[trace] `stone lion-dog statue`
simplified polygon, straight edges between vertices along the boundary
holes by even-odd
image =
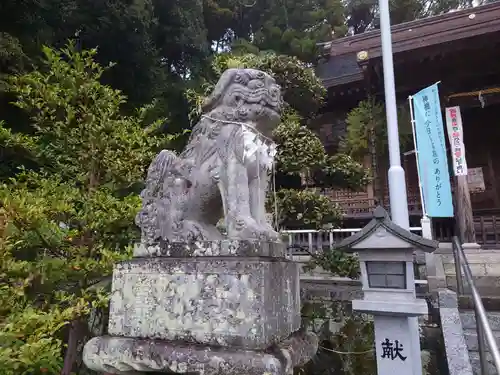
[[[142,231],[141,245],[146,246],[157,246],[161,241],[172,242],[184,242],[220,240],[225,238],[217,228],[218,222],[223,216],[228,239],[279,241],[279,235],[267,221],[265,204],[270,172],[276,152],[275,144],[271,140],[272,132],[279,123],[283,104],[280,87],[271,76],[261,71],[252,69],[228,69],[223,73],[211,94],[203,104],[201,120],[194,126],[187,146],[179,156],[168,150],[162,150],[152,162],[148,171],[145,188],[141,194],[142,208],[135,221]]]

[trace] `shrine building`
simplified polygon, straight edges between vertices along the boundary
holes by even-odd
[[[467,179],[471,205],[466,212],[458,212],[455,204],[455,219],[433,218],[434,239],[448,242],[455,231],[458,217],[465,216],[471,218],[470,222],[476,242],[484,246],[496,246],[500,241],[500,8],[500,2],[392,26],[393,52],[397,101],[401,106],[408,102],[408,96],[438,81],[442,108],[460,105],[463,122],[463,130],[467,164],[469,173]],[[312,125],[329,152],[333,153],[339,149],[339,140],[345,137],[347,131],[346,118],[348,113],[362,101],[368,98],[384,103],[384,88],[380,36],[380,31],[376,30],[357,35],[333,40],[323,45],[324,55],[316,71],[328,91],[328,98],[321,114]],[[376,179],[361,192],[345,190],[323,189],[322,193],[331,196],[343,209],[345,227],[361,227],[368,222],[375,207],[379,204],[389,209],[387,174],[388,155],[375,156],[367,154],[363,161],[366,167],[374,170]],[[409,211],[411,224],[417,227],[422,214],[414,148],[412,142],[407,149],[402,151],[402,164],[406,173]],[[454,198],[457,199],[456,178],[450,173]],[[399,123],[400,128],[411,125]]]

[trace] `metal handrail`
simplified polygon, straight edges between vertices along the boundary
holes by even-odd
[[[475,286],[471,270],[464,251],[458,237],[453,236],[453,252],[457,284],[457,292],[460,296],[464,294],[464,284],[461,269],[471,291],[474,308],[474,314],[476,322],[476,328],[480,361],[482,375],[486,375],[488,363],[486,357],[485,339],[489,347],[492,358],[498,374],[500,375],[500,353],[494,336],[488,320],[482,300]]]

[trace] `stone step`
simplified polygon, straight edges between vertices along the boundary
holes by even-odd
[[[483,263],[470,263],[469,265],[473,276],[482,276],[486,275],[491,276],[500,276],[500,264],[496,263],[487,264]],[[455,267],[454,263],[444,263],[443,265],[444,271],[447,276],[455,275]]]
[[[477,334],[475,328],[474,330],[470,329],[465,329],[464,332],[465,340],[469,351],[473,351],[477,352],[479,350],[478,345]],[[494,333],[496,340],[498,346],[500,347],[500,331],[494,331]],[[486,350],[489,351],[489,348],[485,341],[486,346]]]
[[[474,311],[470,310],[460,312],[460,315],[464,331],[465,330],[475,330],[476,326],[474,314]],[[493,331],[498,331],[500,336],[500,312],[493,312],[489,311],[487,313],[490,326]]]
[[[481,276],[474,275],[474,283],[477,289],[481,296],[500,296],[500,276],[485,275]],[[456,277],[447,275],[446,278],[446,284],[449,289],[456,291]],[[464,279],[464,284],[466,293],[468,293],[467,282]]]
[[[467,261],[468,259],[469,264],[495,264],[500,265],[500,251],[490,251],[492,250],[487,251],[481,250],[481,252],[466,253]],[[454,264],[454,258],[452,254],[442,254],[440,256],[442,260],[443,264]]]
[[[474,375],[496,375],[498,374],[492,360],[490,353],[487,353],[487,357],[486,355],[488,365],[487,366],[487,370],[486,368],[485,374],[481,374],[481,368],[480,364],[479,353],[477,352],[469,352],[469,356]]]
[[[500,311],[500,299],[497,292],[497,295],[493,295],[481,294],[481,297],[485,310],[491,312]],[[473,310],[474,306],[473,299],[471,295],[462,295],[458,297],[459,309],[461,311]]]

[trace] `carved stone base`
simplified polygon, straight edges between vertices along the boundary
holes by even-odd
[[[202,375],[283,375],[292,373],[294,367],[307,363],[316,353],[318,346],[318,338],[315,334],[297,331],[281,343],[264,351],[260,351],[193,345],[157,340],[105,336],[94,338],[85,345],[83,356],[84,362],[89,369],[97,371],[123,375],[137,375],[142,373],[153,372],[196,373]]]
[[[167,258],[136,259],[118,264],[114,271],[108,331],[110,335],[117,336],[158,339],[237,348],[264,349],[285,339],[300,328],[300,293],[298,264],[281,258],[249,257],[207,257],[189,258]]]

